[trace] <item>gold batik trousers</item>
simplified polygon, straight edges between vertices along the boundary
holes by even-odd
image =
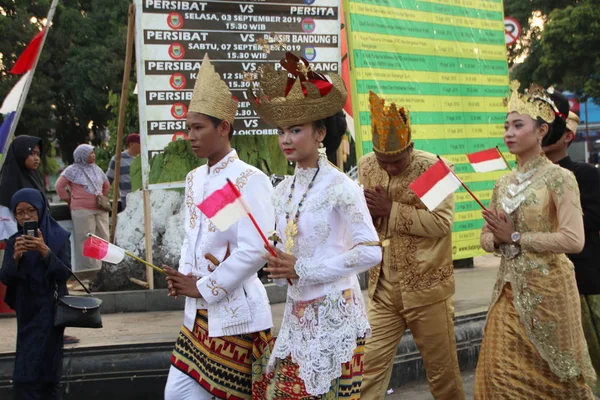
[[[372,331],[372,337],[366,341],[363,381],[361,391],[361,400],[379,400],[385,397],[390,379],[397,347],[406,329],[410,329],[423,359],[431,393],[436,400],[464,400],[464,393],[458,363],[453,319],[454,309],[450,298],[426,306],[405,310],[403,305],[401,291],[398,284],[389,281],[390,271],[383,266],[373,298],[369,303],[368,316]],[[398,273],[391,270],[392,274]]]

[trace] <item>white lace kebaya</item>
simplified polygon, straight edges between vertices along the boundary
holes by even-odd
[[[370,332],[363,298],[356,274],[367,270],[381,262],[382,254],[381,247],[372,245],[379,241],[361,189],[358,185],[328,163],[325,157],[319,159],[319,171],[301,207],[298,222],[298,234],[294,238],[293,255],[298,259],[295,268],[299,279],[293,281],[293,286],[288,286],[286,307],[282,324],[269,365],[271,370],[275,365],[276,358],[285,359],[288,355],[299,367],[299,373],[309,394],[316,396],[330,391],[331,381],[341,376],[342,364],[352,359],[357,339],[369,336]],[[273,194],[278,236],[285,243],[286,214],[295,215],[299,204],[317,170],[296,168],[295,175],[296,181],[291,202],[287,202],[294,177],[289,177],[277,186]],[[277,284],[285,284],[285,280],[278,280]]]

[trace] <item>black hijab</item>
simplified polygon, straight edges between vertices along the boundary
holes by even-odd
[[[39,146],[41,155],[43,152],[43,146],[41,138],[24,135],[15,138],[8,149],[5,156],[6,158],[2,167],[0,185],[0,205],[10,208],[12,196],[21,189],[26,188],[31,188],[39,190],[43,194],[45,190],[41,174],[36,170],[28,170],[25,165],[26,160],[36,146]],[[45,204],[47,202],[44,196]]]
[[[46,244],[54,254],[58,254],[64,245],[69,239],[70,233],[59,225],[58,222],[51,217],[46,206],[46,199],[40,191],[36,189],[26,188],[18,191],[12,196],[11,203],[11,211],[14,213],[18,204],[23,202],[31,205],[37,210],[38,216],[38,226],[42,234]],[[21,272],[32,277],[39,282],[43,282],[44,276],[44,269],[39,266],[41,255],[37,252],[29,251],[24,254],[19,265]],[[18,235],[23,234],[23,227],[19,226]],[[14,240],[14,237],[10,239]]]

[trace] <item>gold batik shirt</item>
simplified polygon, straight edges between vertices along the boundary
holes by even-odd
[[[434,154],[413,149],[410,164],[402,174],[390,177],[378,164],[374,152],[365,156],[359,161],[359,179],[365,189],[373,189],[378,185],[385,189],[393,203],[389,218],[377,218],[374,222],[381,240],[389,239],[391,244],[383,249],[383,263],[370,270],[369,296],[372,300],[383,266],[392,272],[392,279],[401,291],[404,308],[408,309],[428,305],[448,298],[453,295],[455,288],[452,258],[452,232],[454,205],[454,196],[449,196],[431,213],[408,186],[438,160]]]
[[[515,230],[521,233],[521,252],[516,256],[507,252],[506,248],[498,249],[494,247],[493,235],[486,224],[482,228],[481,245],[488,252],[499,251],[503,253],[496,284],[493,293],[491,309],[500,296],[505,285],[510,282],[514,296],[514,306],[524,327],[529,340],[533,343],[543,359],[547,361],[553,373],[564,381],[581,375],[593,379],[594,375],[581,325],[580,301],[576,284],[573,265],[564,253],[578,253],[584,245],[584,230],[578,186],[572,173],[550,162],[545,156],[541,155],[532,161],[498,180],[494,189],[489,209],[505,213],[513,221]]]

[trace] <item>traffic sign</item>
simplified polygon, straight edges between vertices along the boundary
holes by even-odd
[[[520,36],[522,31],[522,28],[519,22],[515,18],[509,17],[505,17],[504,24],[505,22],[505,39],[507,45],[511,45],[515,43]]]

